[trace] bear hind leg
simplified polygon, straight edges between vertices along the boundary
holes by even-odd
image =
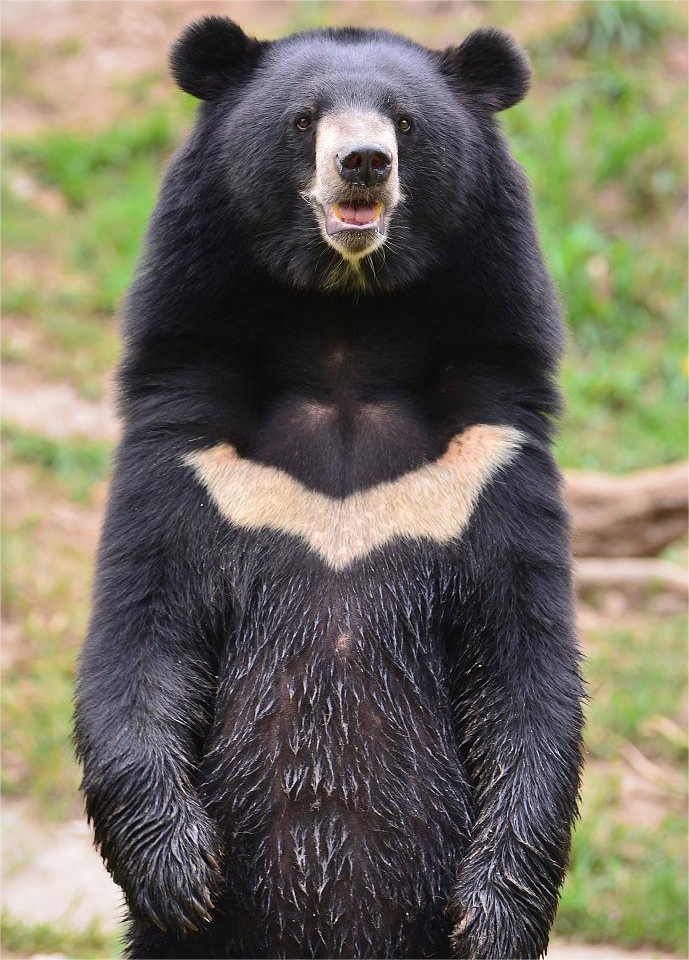
[[[214,960],[214,958],[226,958],[232,956],[224,950],[224,945],[216,944],[210,932],[202,932],[179,938],[172,934],[163,932],[149,925],[136,920],[130,920],[124,940],[124,957],[130,960],[179,960]]]

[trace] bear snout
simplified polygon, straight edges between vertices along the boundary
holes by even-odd
[[[347,183],[371,188],[380,183],[384,183],[389,177],[392,167],[392,155],[382,146],[375,144],[363,144],[337,154],[335,158],[336,168],[341,178]]]
[[[314,208],[323,237],[345,260],[354,261],[373,252],[385,241],[389,219],[401,198],[398,174],[398,155],[396,129],[391,119],[376,110],[349,107],[325,114],[318,122],[315,147],[315,170],[312,182],[304,195]]]

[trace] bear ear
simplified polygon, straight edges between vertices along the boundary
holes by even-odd
[[[173,45],[170,54],[170,69],[175,80],[182,90],[202,100],[211,100],[221,95],[255,63],[266,44],[248,36],[229,18],[211,15],[189,24]]]
[[[525,96],[530,84],[531,70],[526,52],[505,32],[495,28],[480,28],[469,34],[459,46],[451,46],[441,52],[441,70],[452,82],[454,86],[486,107],[492,112],[506,109],[516,104]]]

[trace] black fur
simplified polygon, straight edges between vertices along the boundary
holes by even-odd
[[[208,16],[188,26],[172,48],[170,55],[170,69],[178,85],[186,92],[200,99],[210,100],[221,97],[233,83],[239,83],[248,70],[257,62],[266,45],[246,36],[239,26],[222,16]]]
[[[441,69],[456,87],[459,94],[467,97],[475,107],[480,105],[488,111],[498,111],[506,109],[518,103],[526,94],[530,83],[531,70],[525,52],[506,34],[499,29],[485,28],[471,33],[460,46],[448,48],[441,56]]]
[[[172,54],[179,84],[203,99],[192,135],[170,164],[149,231],[144,259],[127,301],[120,403],[124,424],[100,551],[92,621],[81,659],[76,726],[87,807],[105,861],[126,895],[131,913],[129,957],[538,957],[545,951],[567,860],[579,780],[582,693],[572,623],[567,522],[549,442],[560,401],[552,379],[562,340],[560,318],[536,239],[526,184],[502,140],[491,112],[516,102],[527,87],[525,59],[495,30],[472,35],[458,49],[436,54],[390,33],[322,30],[262,45],[248,40],[229,22],[210,17],[186,32]],[[223,519],[182,458],[194,450],[231,442],[242,458],[281,468],[308,488],[338,498],[402,475],[442,455],[451,437],[476,424],[509,425],[527,436],[520,453],[486,489],[464,535],[450,544],[399,539],[336,572],[301,541],[284,533],[234,529]],[[339,255],[322,241],[299,194],[313,172],[313,135],[295,136],[292,116],[306,106],[317,114],[341,101],[414,118],[413,135],[400,140],[400,176],[406,199],[392,219],[388,244],[366,266],[366,292],[322,290]],[[341,631],[348,637],[346,656],[333,652]],[[311,417],[313,403],[326,404],[328,416]]]

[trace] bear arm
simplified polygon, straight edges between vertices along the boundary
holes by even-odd
[[[81,658],[77,693],[76,744],[84,770],[83,787],[88,817],[94,824],[96,840],[109,871],[123,888],[132,912],[161,928],[182,934],[207,921],[218,882],[218,846],[214,828],[192,783],[197,748],[208,726],[208,705],[214,693],[209,637],[204,635],[203,586],[196,571],[202,569],[186,515],[196,493],[185,489],[185,473],[156,451],[156,462],[169,464],[164,469],[147,463],[142,450],[124,444],[120,450],[98,559],[93,615]]]
[[[467,766],[474,794],[475,818],[471,839],[448,906],[454,922],[453,949],[456,957],[489,958],[541,957],[546,949],[569,854],[571,827],[576,814],[581,768],[582,690],[573,622],[567,516],[561,501],[559,476],[548,451],[531,443],[487,492],[463,543],[466,560],[464,600],[457,607],[453,654],[453,677],[458,746]]]

